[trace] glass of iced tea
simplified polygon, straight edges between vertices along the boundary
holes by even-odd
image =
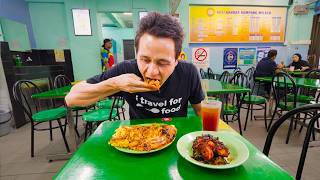
[[[212,131],[217,131],[220,117],[222,102],[217,100],[205,100],[201,102],[201,113],[203,126],[203,130]]]

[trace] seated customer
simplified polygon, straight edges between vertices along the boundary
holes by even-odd
[[[157,13],[148,13],[148,15],[142,18],[135,38],[136,60],[128,60],[121,62],[102,74],[91,78],[86,81],[81,82],[72,87],[70,92],[65,99],[66,103],[69,107],[78,106],[86,106],[106,97],[116,95],[122,96],[129,103],[129,113],[131,119],[168,117],[179,116],[187,116],[188,101],[191,104],[197,115],[200,115],[201,107],[201,102],[204,98],[199,77],[198,71],[194,65],[186,62],[177,60],[181,51],[183,36],[183,29],[176,19],[169,15],[164,15]]]
[[[254,72],[254,77],[260,77],[269,76],[273,76],[274,74],[280,72],[278,71],[284,67],[284,63],[282,62],[278,65],[276,64],[275,59],[277,55],[277,50],[273,50],[275,49],[269,51],[267,57],[266,57],[259,61],[256,67],[255,74]]]
[[[277,55],[277,50],[270,50],[268,53],[267,57],[264,58],[259,61],[257,65],[256,69],[254,73],[254,77],[259,77],[272,76],[276,73],[277,73],[284,67],[284,63],[282,62],[278,65],[276,64],[275,59]],[[265,96],[268,97],[270,93],[271,85],[270,83],[264,83],[265,90],[266,92]],[[260,94],[260,92],[257,93]]]
[[[287,66],[289,67],[294,66],[294,70],[299,70],[303,71],[310,70],[311,68],[308,62],[303,60],[302,61],[302,57],[301,54],[297,53],[293,55],[292,58],[292,63]]]

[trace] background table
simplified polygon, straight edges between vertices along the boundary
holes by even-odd
[[[247,93],[251,91],[251,89],[228,83],[221,82],[217,80],[213,80],[209,79],[211,80],[205,80],[208,81],[204,83],[207,83],[207,95],[219,95],[223,94],[238,93]]]
[[[253,145],[238,134],[233,131],[230,127],[221,121],[219,126],[220,130],[224,130],[232,132],[236,134],[237,138],[246,144],[249,150],[249,159],[242,165],[233,169],[217,170],[203,168],[190,163],[180,156],[176,148],[176,144],[179,138],[185,134],[194,131],[198,131],[202,129],[201,119],[198,117],[191,117],[187,118],[172,118],[172,122],[165,122],[168,124],[174,124],[178,130],[176,140],[168,147],[160,151],[148,154],[142,154],[138,155],[123,153],[107,144],[115,130],[121,125],[138,124],[142,123],[161,122],[161,119],[132,120],[103,122],[94,133],[78,150],[74,155],[54,177],[56,179],[61,179],[65,180],[70,179],[198,179],[243,180],[247,179],[272,180],[277,180],[294,179],[289,174],[273,162],[261,152]]]
[[[293,78],[296,83],[297,87],[302,87],[307,88],[316,89],[320,88],[320,80],[318,79],[305,78],[293,77]],[[272,77],[256,77],[255,80],[258,81],[271,83],[272,81]],[[289,83],[289,80],[286,81]]]

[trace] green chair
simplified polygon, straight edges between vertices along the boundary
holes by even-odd
[[[223,117],[224,121],[229,122],[238,121],[239,128],[239,132],[242,136],[242,130],[240,116],[240,109],[242,105],[242,101],[244,94],[232,93],[226,95],[223,107]],[[245,86],[246,81],[247,83],[246,76],[243,72],[239,71],[236,71],[236,72],[232,77],[229,82],[229,83],[245,87]],[[229,120],[229,116],[232,116],[231,120]]]
[[[283,111],[290,111],[298,107],[305,105],[305,103],[297,102],[297,92],[298,92],[296,84],[293,78],[288,74],[283,72],[280,72],[273,76],[272,81],[271,88],[272,86],[272,91],[275,101],[275,105],[274,112],[273,112],[271,120],[268,126],[268,131],[271,126],[273,121],[276,114],[282,114]],[[292,117],[290,123],[286,140],[286,143],[288,143],[293,126],[294,117]],[[289,101],[288,95],[293,93],[293,101]]]
[[[82,117],[83,121],[87,122],[86,123],[85,132],[84,142],[85,141],[88,135],[89,132],[90,136],[92,134],[93,126],[94,124],[99,125],[101,122],[109,120],[120,120],[119,111],[119,110],[120,109],[116,108],[116,104],[122,104],[119,102],[121,98],[117,97],[116,97],[112,100],[112,104],[111,107],[102,107],[101,105],[99,109],[89,111],[84,113]],[[103,104],[106,105],[107,103]]]
[[[32,81],[24,80],[20,80],[15,83],[13,89],[13,94],[14,98],[17,103],[22,109],[25,115],[30,119],[31,123],[31,157],[34,157],[34,132],[39,131],[50,130],[50,140],[52,140],[52,129],[60,128],[61,133],[68,153],[70,151],[65,135],[65,131],[63,130],[63,126],[60,119],[65,118],[66,114],[66,108],[63,107],[47,109],[43,110],[44,105],[43,100],[41,101],[37,99],[31,99],[31,95],[35,93],[40,93],[40,89]],[[43,123],[49,123],[49,128],[38,128],[37,126]],[[52,128],[52,121],[58,121],[58,126]],[[50,104],[46,101],[45,105],[48,107]]]
[[[306,104],[310,104],[310,102],[315,100],[315,96],[316,96],[317,89],[305,88],[300,88],[299,93],[297,96],[297,102],[306,103]],[[312,70],[306,74],[305,77],[305,78],[310,79],[320,79],[320,71],[318,70]],[[293,100],[293,96],[294,95],[290,94],[289,99],[289,101],[291,101]]]
[[[266,98],[262,96],[254,95],[251,93],[248,94],[250,95],[244,95],[246,96],[242,97],[243,100],[242,105],[247,105],[240,107],[247,110],[246,117],[246,119],[244,127],[244,131],[246,131],[249,114],[250,111],[251,116],[250,114],[251,121],[253,118],[253,111],[260,110],[264,110],[264,122],[266,130],[267,128],[267,122],[266,118],[267,106],[267,100]],[[250,67],[245,73],[247,80],[246,87],[247,87],[254,90],[255,88],[254,76],[253,76],[255,69],[254,67]]]
[[[88,111],[88,109],[94,108],[94,105],[90,105],[92,106],[88,106],[82,107],[78,106],[72,107],[72,111],[76,112],[75,113],[74,117],[76,117],[75,120],[75,131],[77,136],[80,137],[80,136],[77,126],[78,128],[78,117],[83,116],[78,112],[83,111]],[[71,80],[65,75],[59,74],[61,75],[56,76],[54,80],[54,88],[58,88],[71,85]],[[64,98],[63,100],[63,106],[64,104]],[[60,100],[61,102],[61,99]],[[66,129],[66,126],[65,127]]]
[[[96,105],[99,108],[105,109],[109,109],[111,108],[113,103],[113,99],[109,98],[107,98],[103,100],[97,102]],[[125,112],[124,106],[125,102],[123,98],[124,97],[118,97],[118,99],[115,103],[114,108],[117,108],[119,112],[123,115],[123,119],[126,119],[125,115],[124,111]],[[121,108],[121,112],[119,111]]]

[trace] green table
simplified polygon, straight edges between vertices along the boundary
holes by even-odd
[[[296,83],[297,87],[301,87],[306,88],[316,89],[320,88],[320,80],[318,79],[305,78],[293,77],[293,78]],[[271,83],[272,81],[272,77],[256,77],[255,79],[256,81],[267,82]],[[289,83],[289,80],[286,81]]]
[[[161,119],[154,119],[115,121],[111,121],[102,123],[95,132],[77,151],[74,155],[55,176],[54,179],[60,179],[64,180],[71,179],[162,179],[197,179],[202,180],[206,179],[235,180],[255,179],[264,180],[280,180],[292,179],[294,178],[267,157],[248,141],[238,134],[236,134],[239,139],[247,145],[250,154],[248,160],[242,165],[236,168],[223,170],[216,170],[203,168],[190,163],[180,156],[176,148],[176,144],[179,138],[185,134],[194,131],[198,131],[202,129],[201,119],[197,117],[182,117],[180,118],[172,118],[172,122],[166,122],[169,124],[174,124],[178,130],[177,137],[175,141],[168,147],[160,151],[148,154],[139,155],[127,154],[119,151],[109,145],[108,142],[115,130],[121,125],[137,124],[155,122],[161,122]],[[219,129],[236,133],[227,125],[220,120]]]
[[[205,80],[203,81],[206,85],[207,93],[209,96],[212,95],[230,94],[231,93],[247,93],[251,91],[251,89],[232,84],[221,82],[217,80]]]
[[[287,73],[294,76],[304,76],[310,71],[288,71]]]
[[[47,91],[35,94],[34,93],[31,97],[33,98],[44,99],[53,99],[64,98],[69,92],[72,86],[70,85],[68,86],[66,86],[59,88],[54,89]]]

